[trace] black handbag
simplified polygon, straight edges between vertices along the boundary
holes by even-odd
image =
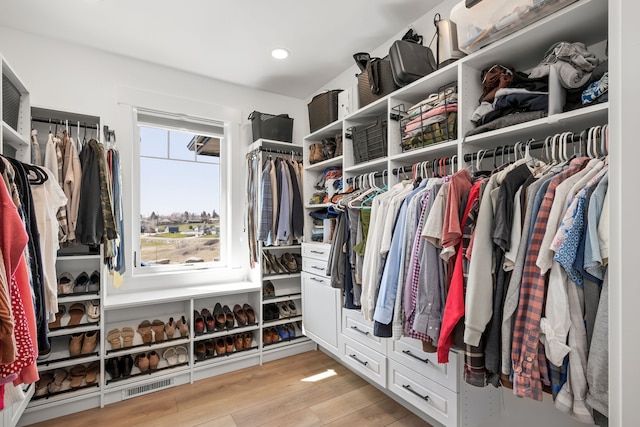
[[[384,58],[371,58],[368,53],[357,53],[353,55],[357,65],[361,69],[361,73],[356,75],[358,79],[358,87],[359,109],[381,98],[394,91],[398,88],[393,78],[390,60],[388,56]]]

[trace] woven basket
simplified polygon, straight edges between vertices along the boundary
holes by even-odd
[[[2,80],[2,110],[3,108],[2,118],[9,126],[15,130],[17,130],[19,117],[21,93],[8,79],[3,77]]]
[[[338,119],[338,94],[343,90],[329,90],[313,97],[311,101],[308,105],[310,132],[312,133],[322,128]]]

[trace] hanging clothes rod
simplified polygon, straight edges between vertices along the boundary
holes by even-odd
[[[418,164],[425,163],[429,163],[431,168],[434,170],[438,170],[438,167],[450,166],[452,160],[451,156],[446,158],[441,158],[422,162],[418,162]],[[402,173],[413,172],[414,165],[409,166],[405,166],[396,168],[392,170],[393,175],[397,176],[397,175]],[[454,161],[457,163],[457,157]]]
[[[509,145],[505,146],[500,146],[496,147],[492,150],[483,151],[482,158],[490,158],[499,155],[512,154],[515,150],[515,145]],[[522,144],[522,150],[529,146],[529,149],[539,149],[545,147],[545,141],[530,140],[527,142]],[[581,133],[573,134],[567,138],[567,142],[573,143],[582,142],[586,134],[586,131]],[[464,161],[469,162],[477,159],[479,152],[464,154]],[[551,143],[549,139],[546,144],[551,148]]]
[[[284,155],[287,155],[302,156],[301,152],[296,150],[292,150],[288,151],[282,150],[272,149],[264,147],[257,147],[257,148],[253,150],[250,154],[254,154],[258,152],[265,152]],[[301,149],[297,147],[296,147],[299,150]]]
[[[32,117],[31,120],[33,122],[43,123],[47,124],[68,126],[77,128],[79,123],[79,127],[87,129],[99,129],[99,123],[91,123],[81,122],[70,120],[53,119],[38,117]]]

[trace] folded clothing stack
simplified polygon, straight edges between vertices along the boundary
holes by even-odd
[[[531,78],[524,73],[516,71],[512,68],[500,64],[496,64],[482,71],[481,80],[483,87],[483,93],[480,99],[480,104],[473,113],[471,121],[480,126],[485,125],[495,120],[512,114],[530,112],[541,112],[546,113],[548,109],[548,76],[537,78]]]

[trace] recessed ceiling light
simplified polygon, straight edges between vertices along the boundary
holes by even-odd
[[[272,50],[271,54],[274,58],[279,59],[284,59],[288,57],[289,55],[289,51],[283,48],[277,48]]]

